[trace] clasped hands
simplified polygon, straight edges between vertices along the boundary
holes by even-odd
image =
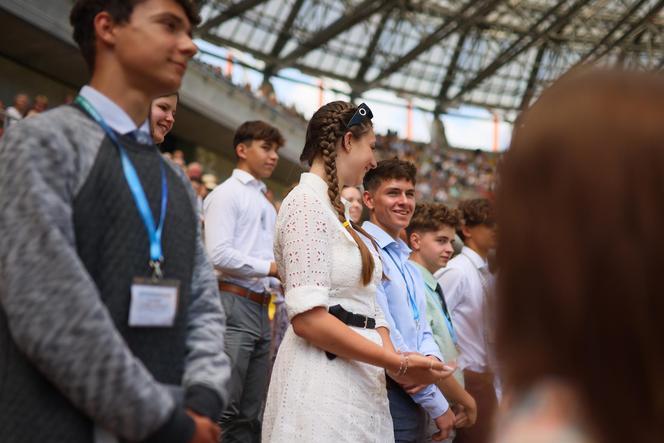
[[[395,371],[387,371],[388,375],[395,381],[401,385],[410,395],[418,392],[426,387],[452,375],[456,368],[455,364],[444,363],[433,356],[425,356],[421,354],[413,352],[400,353],[401,359],[399,368]]]

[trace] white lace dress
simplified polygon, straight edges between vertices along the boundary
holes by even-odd
[[[269,443],[323,442],[384,443],[394,441],[393,431],[383,369],[368,364],[337,358],[330,361],[323,351],[295,334],[289,326],[277,355],[272,374],[263,421],[262,441]],[[285,301],[289,318],[318,306],[327,307],[339,304],[346,310],[375,318],[377,326],[387,327],[383,314],[376,300],[376,286],[380,281],[382,270],[379,257],[374,255],[376,266],[372,283],[366,286],[361,285],[361,259],[357,245],[339,221],[327,195],[327,185],[320,177],[310,173],[303,173],[298,186],[293,189],[282,203],[276,225],[275,258],[285,286]],[[375,330],[354,328],[358,333],[380,345],[383,341]]]

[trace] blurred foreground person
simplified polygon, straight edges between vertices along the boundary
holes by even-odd
[[[579,71],[566,76],[548,89],[520,121],[505,159],[498,202],[499,243],[498,318],[497,344],[511,406],[496,432],[497,443],[664,442],[664,280],[661,275],[661,255],[664,248],[664,106],[664,78],[656,74],[598,71]]]
[[[148,111],[153,98],[178,89],[190,58],[196,53],[190,30],[200,19],[192,2],[184,0],[145,0],[138,2],[114,0],[78,0],[70,16],[75,38],[91,71],[90,83],[82,88],[74,103],[13,124],[0,145],[0,300],[0,442],[80,443],[125,441],[215,443],[220,434],[215,421],[223,408],[229,365],[223,349],[224,318],[213,271],[204,250],[194,209],[195,197],[182,170],[164,160],[150,137]]]

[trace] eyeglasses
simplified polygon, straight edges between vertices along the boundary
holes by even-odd
[[[345,129],[349,129],[353,126],[362,124],[366,119],[372,120],[373,114],[369,107],[365,103],[361,103],[358,107],[356,111],[347,124]]]

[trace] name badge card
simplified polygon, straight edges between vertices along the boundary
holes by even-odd
[[[131,287],[131,299],[129,317],[129,326],[134,327],[173,327],[177,311],[179,292],[179,281],[175,280],[157,280],[146,278],[135,278]]]

